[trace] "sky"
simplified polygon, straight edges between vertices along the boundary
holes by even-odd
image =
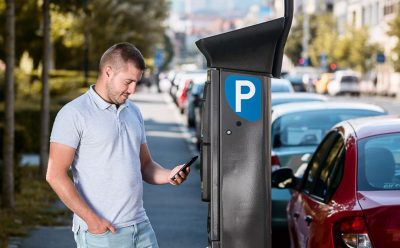
[[[206,10],[212,12],[220,12],[222,17],[224,15],[229,11],[240,11],[247,12],[250,6],[256,4],[265,4],[269,0],[172,0],[172,12],[194,12],[202,10]]]

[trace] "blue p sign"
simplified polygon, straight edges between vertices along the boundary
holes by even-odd
[[[260,119],[261,115],[261,81],[257,77],[237,75],[228,75],[225,81],[225,94],[228,104],[233,111],[240,117],[249,121],[256,121]]]

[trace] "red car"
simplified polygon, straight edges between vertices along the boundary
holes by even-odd
[[[304,247],[327,248],[331,247],[386,248],[400,247],[400,117],[382,116],[348,120],[338,124],[329,132],[321,142],[309,163],[299,168],[295,175],[290,168],[282,168],[272,173],[272,187],[292,189],[292,196],[287,208],[287,212],[291,242],[291,247]]]

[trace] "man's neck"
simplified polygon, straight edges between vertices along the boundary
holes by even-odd
[[[101,97],[104,101],[108,103],[112,104],[114,103],[110,102],[103,97],[101,93],[103,92],[101,90],[96,83],[93,87],[93,89],[97,95]]]
[[[96,88],[97,84],[96,83],[93,87],[93,89],[97,95],[101,98],[106,102],[112,104],[114,104],[116,106],[117,110],[120,106],[119,104],[115,104],[109,101],[105,100],[103,96],[100,94],[98,90],[96,90]]]

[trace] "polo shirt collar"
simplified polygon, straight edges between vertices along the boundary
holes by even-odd
[[[101,109],[104,110],[111,106],[112,104],[107,102],[99,96],[97,92],[94,89],[94,85],[91,85],[89,90],[89,94],[94,101],[97,106]]]
[[[102,110],[108,109],[110,106],[115,105],[110,103],[109,103],[104,100],[94,89],[94,85],[91,85],[89,89],[89,94],[94,101],[97,106]],[[126,102],[124,103],[119,106],[119,110],[120,108],[121,110],[126,107],[128,107],[127,101],[128,101],[128,98]]]

